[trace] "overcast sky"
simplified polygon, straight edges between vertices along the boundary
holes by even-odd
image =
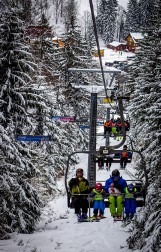
[[[127,4],[129,0],[118,0],[119,5],[123,6],[126,10],[127,7]]]

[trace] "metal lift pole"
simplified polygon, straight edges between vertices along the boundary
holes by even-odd
[[[96,151],[96,130],[97,112],[97,93],[91,93],[91,97],[90,112],[90,128],[89,145],[89,149],[88,166],[88,178],[90,185],[90,187],[93,187],[94,185],[94,181],[96,181],[96,163],[95,163],[93,158],[94,156],[95,155],[91,153],[95,151]]]
[[[93,187],[96,180],[96,163],[94,163],[94,154],[92,153],[96,152],[96,130],[97,112],[97,94],[96,92],[94,93],[95,92],[91,93],[91,107],[90,112],[91,110],[90,119],[90,129],[89,144],[89,148],[88,167],[88,175],[87,177],[89,181],[91,187]],[[69,68],[68,71],[71,72],[75,73],[80,72],[89,72],[94,73],[92,72],[102,73],[102,69],[85,69]],[[104,74],[105,73],[109,73],[115,75],[121,73],[121,71],[116,69],[117,70],[103,69]],[[112,84],[112,80],[115,78],[113,76],[110,84],[110,85]],[[100,87],[102,86],[97,86],[97,88]],[[105,94],[106,92],[108,90],[105,90]],[[81,87],[79,86],[78,86],[79,88]]]
[[[110,140],[109,142],[110,138],[110,134],[108,130],[106,133],[105,146],[109,146],[110,144]],[[107,120],[110,120],[110,108],[107,108]]]

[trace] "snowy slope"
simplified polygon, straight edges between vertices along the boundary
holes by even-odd
[[[60,194],[44,208],[40,221],[36,228],[36,231],[32,234],[14,234],[11,240],[0,241],[0,250],[11,252],[52,252],[58,249],[59,251],[64,252],[106,252],[104,251],[117,252],[121,251],[126,252],[132,251],[126,247],[126,240],[129,235],[130,224],[126,227],[122,227],[122,222],[117,222],[113,223],[113,220],[109,213],[109,209],[104,210],[107,217],[99,222],[87,223],[77,223],[77,221],[74,213],[74,209],[68,209],[64,182],[64,177],[58,183],[60,190]],[[80,167],[84,169],[86,176],[87,166],[87,158],[86,154],[80,154],[79,159],[80,157],[79,164],[75,167],[71,167],[69,177],[70,178],[75,175],[75,168]],[[111,171],[107,172],[106,170],[97,171],[97,180],[105,180],[110,176],[112,169],[119,168],[119,164],[112,164]],[[98,137],[97,144],[97,149],[100,145],[104,145],[104,141],[102,137]],[[129,177],[125,170],[120,170],[121,175],[126,179]],[[128,164],[127,169],[133,172],[132,165]],[[103,127],[98,127],[99,132],[103,130]]]

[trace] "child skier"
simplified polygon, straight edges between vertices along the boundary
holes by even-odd
[[[137,190],[134,186],[133,184],[130,184],[124,189],[125,193],[125,209],[126,219],[132,219],[134,215],[136,212],[136,202],[135,195],[137,191]]]
[[[114,187],[114,183],[111,183],[109,188],[108,191],[111,197],[112,196],[117,196],[121,194],[119,190],[118,189]]]
[[[94,201],[93,212],[93,218],[103,218],[105,206],[104,199],[104,191],[101,183],[96,183],[95,188],[95,190],[94,188],[91,194],[91,198],[92,196]],[[98,214],[99,211],[99,216]]]

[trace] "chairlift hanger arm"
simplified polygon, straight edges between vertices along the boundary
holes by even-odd
[[[107,147],[110,149],[117,149],[123,145],[125,143],[126,139],[126,133],[124,121],[123,108],[122,98],[118,98],[118,104],[120,115],[120,117],[122,125],[122,130],[123,136],[122,141],[117,145]]]
[[[116,76],[116,73],[113,73],[112,77],[109,84],[109,87],[111,87],[113,81],[115,76]],[[107,88],[106,87],[106,89],[107,89]]]

